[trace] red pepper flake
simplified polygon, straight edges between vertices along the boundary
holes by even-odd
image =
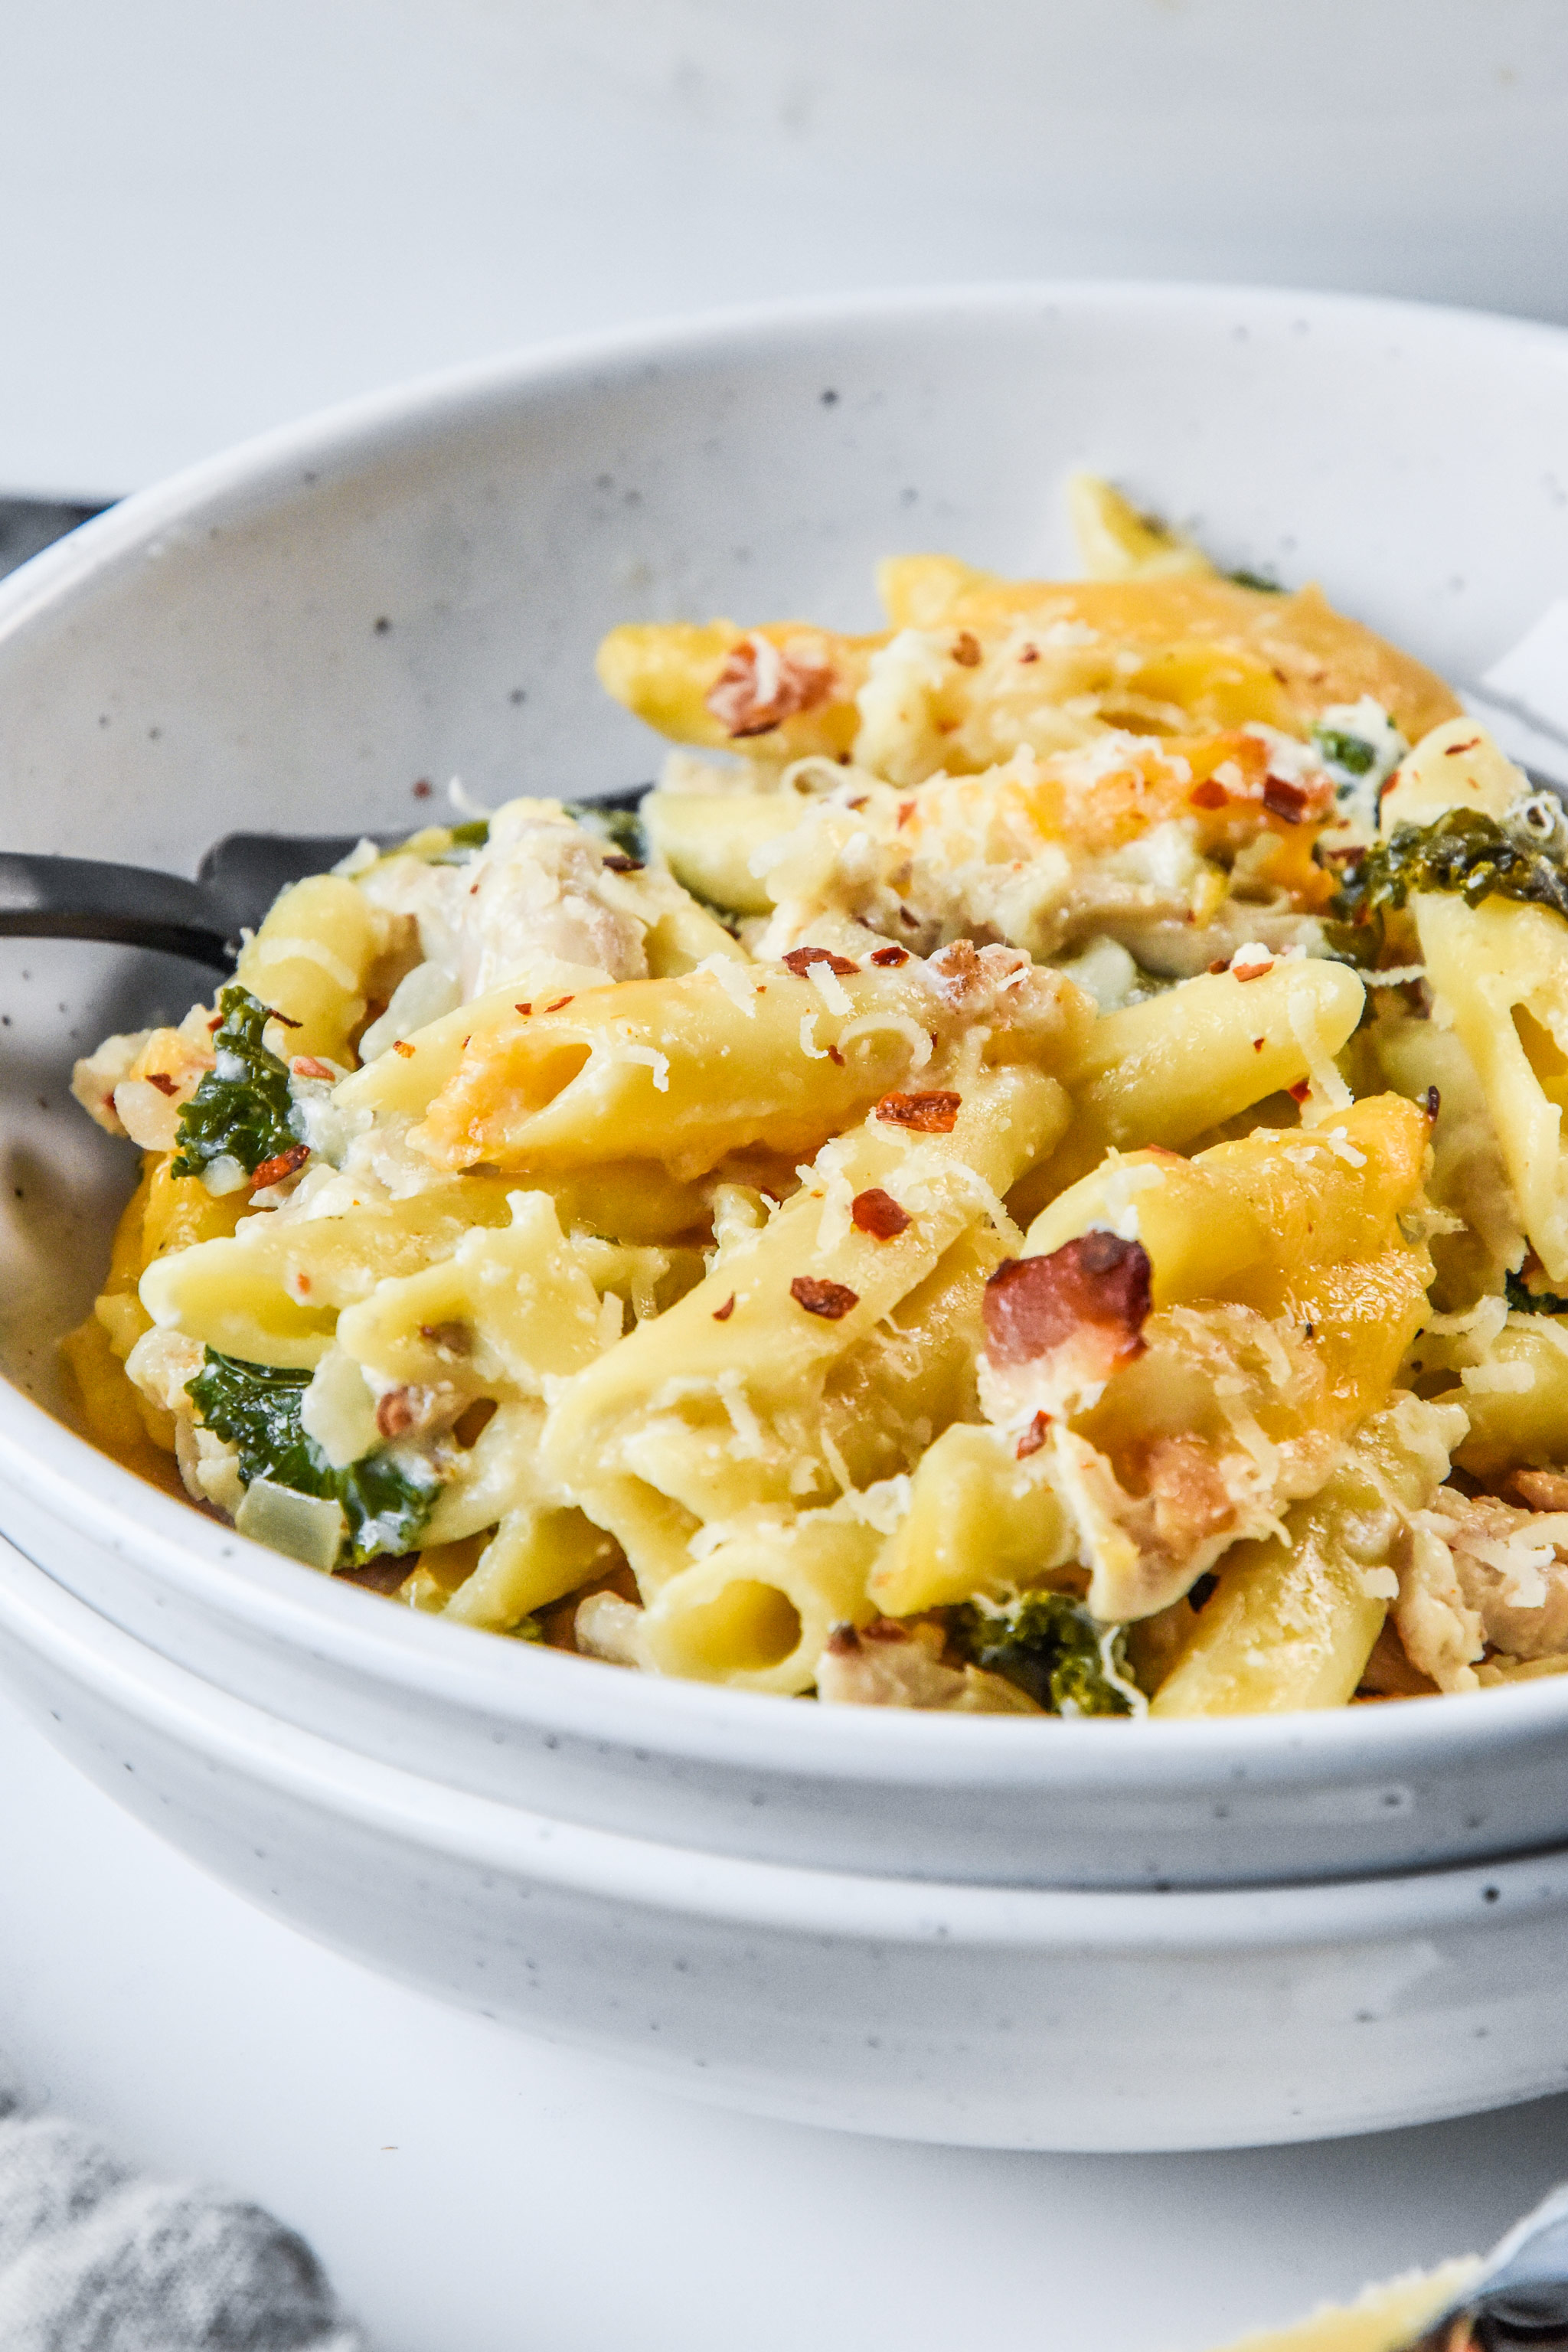
[[[383,1438],[391,1441],[405,1433],[416,1418],[407,1388],[401,1387],[384,1391],[378,1400],[375,1410],[376,1425]]]
[[[1037,649],[1033,644],[1026,644],[1021,650],[1018,656],[1019,663],[1026,665],[1034,663],[1039,658]]]
[[[846,1066],[846,1057],[840,1049],[835,1045],[830,1044],[826,1049],[828,1057],[835,1066],[842,1067]]]
[[[880,1099],[874,1113],[878,1119],[920,1132],[952,1133],[963,1101],[960,1094],[943,1089],[921,1093],[891,1092]]]
[[[805,1311],[827,1320],[836,1321],[845,1317],[859,1303],[858,1295],[846,1286],[825,1278],[803,1276],[793,1278],[790,1287],[791,1296]]]
[[[178,1091],[178,1082],[171,1076],[159,1072],[147,1073],[147,1081],[166,1097],[173,1097]]]
[[[392,1050],[404,1058],[413,1058],[416,1049],[404,1039],[394,1040]]]
[[[621,874],[639,872],[644,870],[643,863],[619,852],[605,854],[602,863],[605,869]]]
[[[1476,738],[1468,741],[1446,747],[1444,756],[1448,757],[1458,756],[1479,748],[1480,738]]]
[[[978,640],[971,631],[962,630],[955,640],[952,651],[952,658],[960,666],[971,668],[979,666],[982,659],[982,650]]]
[[[308,1273],[297,1272],[293,1278],[293,1287],[297,1295],[302,1297],[308,1295],[311,1288],[311,1278]]]
[[[1221,958],[1211,962],[1207,969],[1210,976],[1217,976],[1227,972],[1229,969],[1228,959]]]
[[[1259,962],[1231,966],[1233,975],[1239,982],[1247,982],[1267,975],[1274,969],[1273,959]]]
[[[826,963],[833,973],[839,975],[856,974],[859,969],[857,963],[820,946],[804,946],[790,952],[782,959],[785,968],[797,976],[805,977],[813,964]]]
[[[515,1010],[521,1014],[527,1016],[531,1015],[533,1008],[531,1002],[523,1002],[515,1003]]]
[[[573,995],[569,993],[543,1006],[543,1011],[547,1013],[562,1009],[574,1000]]]
[[[858,811],[868,804],[868,795],[857,795],[849,798],[847,803],[847,806],[853,811]]]
[[[752,634],[732,646],[704,699],[706,707],[734,739],[765,733],[794,714],[812,709],[828,698],[835,683],[832,666],[809,648],[782,648],[765,637]]]
[[[1291,1098],[1300,1105],[1306,1101],[1311,1091],[1310,1079],[1304,1079],[1292,1085],[1288,1090]]]
[[[1299,824],[1305,821],[1310,808],[1313,796],[1308,790],[1285,779],[1269,774],[1264,780],[1263,804],[1268,813],[1291,824]]]
[[[224,1015],[218,1013],[209,1017],[206,1024],[210,1032],[215,1032],[223,1025]]]
[[[886,968],[895,968],[910,961],[908,950],[894,942],[872,952],[868,960],[872,965]]]
[[[1229,797],[1223,785],[1211,778],[1197,784],[1188,796],[1190,805],[1204,810],[1216,810],[1227,804]]]
[[[294,1075],[304,1078],[330,1082],[333,1082],[335,1075],[331,1066],[314,1056],[306,1055],[298,1057],[291,1062],[291,1068]]]
[[[1043,1408],[1037,1411],[1028,1427],[1018,1439],[1016,1449],[1016,1459],[1024,1460],[1040,1450],[1046,1443],[1052,1418]]]
[[[905,905],[900,903],[899,912],[900,920],[910,928],[919,928],[919,918]]]
[[[711,1319],[722,1322],[727,1321],[733,1313],[736,1304],[736,1295],[731,1293],[721,1307],[713,1311]]]
[[[1426,1091],[1425,1101],[1426,1113],[1429,1121],[1436,1122],[1439,1113],[1441,1099],[1439,1090],[1436,1085],[1430,1085]]]
[[[289,1029],[298,1029],[303,1025],[301,1021],[292,1018],[276,1008],[269,1008],[267,1015],[269,1020],[274,1021]]]
[[[471,1032],[468,1035],[465,1035],[462,1041],[460,1050],[467,1051],[471,1042]]]
[[[302,1141],[259,1164],[253,1172],[250,1180],[252,1190],[258,1191],[280,1183],[303,1165],[310,1156],[310,1147]]]
[[[1107,1371],[1131,1360],[1146,1350],[1142,1330],[1151,1310],[1151,1261],[1142,1244],[1102,1231],[1092,1231],[1047,1255],[1003,1262],[988,1280],[984,1301],[987,1354],[994,1365],[1013,1365],[1037,1360],[1090,1328],[1106,1344]]]
[[[897,814],[897,828],[901,829],[914,814],[917,804],[913,799],[900,802]]]
[[[912,1222],[910,1215],[885,1189],[873,1187],[856,1195],[851,1203],[852,1221],[857,1229],[879,1240],[891,1240],[909,1229]]]

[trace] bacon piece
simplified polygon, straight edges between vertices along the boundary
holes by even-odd
[[[895,968],[910,961],[909,951],[894,942],[871,952],[869,959],[871,965],[886,968]]]
[[[1326,780],[1314,785],[1303,785],[1270,773],[1264,778],[1263,806],[1270,814],[1291,824],[1299,824],[1325,814],[1331,801],[1331,787]]]
[[[878,1119],[920,1132],[952,1133],[962,1102],[961,1095],[945,1089],[921,1093],[891,1092],[880,1099],[874,1113]]]
[[[856,1195],[851,1202],[851,1219],[857,1229],[880,1240],[889,1240],[908,1230],[912,1222],[910,1213],[883,1188],[872,1187]]]
[[[792,1298],[807,1312],[831,1321],[841,1319],[859,1303],[858,1295],[847,1286],[826,1278],[803,1276],[793,1279],[790,1287]]]
[[[621,853],[608,853],[603,859],[604,869],[621,874],[640,872],[644,870],[643,863]]]
[[[813,964],[825,963],[835,975],[853,975],[860,970],[857,963],[823,947],[807,945],[791,951],[782,959],[785,968],[797,976],[805,977]]]
[[[1568,1476],[1559,1471],[1533,1468],[1521,1468],[1514,1471],[1506,1483],[1510,1499],[1515,1499],[1531,1511],[1556,1513],[1568,1512]]]
[[[707,708],[734,739],[765,733],[791,716],[814,708],[827,698],[835,683],[832,665],[805,652],[782,648],[763,635],[752,634],[731,648],[704,700]]]
[[[250,1180],[252,1191],[259,1191],[280,1183],[303,1165],[310,1156],[310,1146],[300,1141],[258,1165],[253,1172]]]
[[[929,969],[936,980],[944,1001],[955,1007],[978,984],[981,975],[980,957],[972,940],[961,936],[931,959]]]
[[[987,1356],[993,1364],[1004,1367],[1036,1361],[1089,1330],[1104,1343],[1108,1372],[1145,1352],[1141,1330],[1151,1310],[1151,1262],[1142,1244],[1098,1230],[1071,1241],[1048,1255],[1003,1262],[988,1280],[984,1303]]]

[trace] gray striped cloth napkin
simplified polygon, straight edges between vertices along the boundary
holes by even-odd
[[[0,2094],[0,2344],[6,2352],[367,2352],[363,2336],[343,2320],[328,2281],[309,2246],[266,2211],[205,2188],[167,2183],[137,2172],[82,2127],[53,2116],[7,2115]]]

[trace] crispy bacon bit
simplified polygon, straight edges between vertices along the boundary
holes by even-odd
[[[1046,1356],[1089,1328],[1107,1344],[1107,1371],[1135,1359],[1145,1350],[1141,1330],[1151,1310],[1151,1262],[1142,1244],[1102,1231],[1092,1231],[1046,1256],[1004,1261],[987,1281],[984,1305],[987,1353],[994,1366],[1026,1363]]]
[[[605,855],[603,860],[603,866],[606,870],[622,874],[639,872],[644,870],[643,863],[619,852],[613,852]]]
[[[722,1322],[727,1321],[733,1313],[736,1304],[736,1294],[731,1293],[721,1307],[713,1311],[711,1319]]]
[[[860,1640],[883,1643],[900,1643],[912,1639],[910,1629],[896,1620],[884,1616],[878,1616],[859,1629]]]
[[[404,1058],[410,1058],[414,1056],[416,1048],[403,1039],[394,1040],[392,1050]]]
[[[880,1099],[874,1113],[878,1119],[920,1132],[952,1133],[962,1102],[961,1095],[945,1089],[921,1093],[891,1092]]]
[[[178,1091],[178,1082],[171,1076],[159,1072],[149,1072],[147,1076],[147,1082],[166,1097],[173,1097]]]
[[[1302,785],[1269,773],[1265,780],[1263,801],[1267,811],[1288,824],[1300,824],[1325,813],[1330,803],[1330,789],[1326,781],[1315,786]]]
[[[1021,650],[1018,656],[1019,662],[1026,665],[1034,663],[1039,658],[1037,649],[1033,644],[1026,644]]]
[[[782,960],[786,969],[797,976],[805,977],[811,966],[817,963],[826,963],[835,975],[851,975],[860,970],[857,963],[820,946],[804,946],[789,952]]]
[[[1544,1469],[1521,1468],[1514,1471],[1506,1483],[1509,1495],[1531,1510],[1557,1513],[1568,1510],[1568,1478],[1562,1472]]]
[[[897,826],[900,830],[913,815],[917,805],[913,799],[900,802],[897,814]]]
[[[982,650],[978,640],[971,631],[962,630],[955,640],[952,651],[952,660],[960,666],[970,668],[979,666],[982,659]]]
[[[790,1287],[791,1296],[805,1311],[827,1320],[836,1321],[845,1317],[859,1303],[858,1295],[847,1286],[826,1278],[803,1276],[793,1278]]]
[[[1428,1120],[1435,1123],[1439,1114],[1441,1100],[1439,1090],[1436,1085],[1430,1085],[1426,1091],[1425,1107]]]
[[[1247,982],[1267,975],[1274,969],[1273,959],[1263,961],[1232,966],[1233,976],[1239,982]]]
[[[562,1009],[574,1001],[573,995],[569,993],[543,1006],[543,1011],[547,1013]]]
[[[1041,1450],[1047,1442],[1052,1416],[1042,1408],[1037,1411],[1029,1425],[1019,1438],[1016,1447],[1016,1458],[1023,1460]]]
[[[834,1624],[830,1629],[825,1647],[827,1654],[835,1656],[853,1655],[859,1649],[859,1637],[853,1624],[847,1622],[840,1622]]]
[[[894,942],[872,952],[869,961],[872,965],[886,968],[896,968],[910,960],[908,951]]]
[[[303,1078],[331,1082],[335,1079],[335,1074],[331,1066],[313,1055],[302,1055],[294,1059],[290,1066],[293,1075]]]
[[[791,716],[814,708],[828,698],[835,679],[831,665],[807,652],[781,648],[765,637],[753,633],[732,646],[705,699],[706,707],[733,739],[766,733]]]
[[[937,978],[942,995],[951,1004],[958,1004],[978,982],[981,972],[980,959],[973,940],[959,937],[931,960],[930,971]]]
[[[1223,785],[1211,778],[1200,782],[1188,795],[1189,804],[1203,810],[1216,810],[1226,805],[1229,797]]]
[[[851,1221],[858,1230],[880,1240],[889,1240],[905,1232],[913,1222],[910,1214],[884,1188],[872,1187],[856,1195],[851,1202]]]
[[[1228,960],[1220,957],[1210,963],[1207,969],[1210,976],[1217,976],[1227,972],[1229,969]]]
[[[310,1146],[303,1142],[300,1142],[259,1164],[253,1172],[250,1181],[253,1191],[259,1191],[280,1183],[303,1165],[310,1156]]]
[[[376,1402],[375,1418],[378,1430],[384,1439],[391,1441],[404,1434],[414,1423],[416,1413],[407,1387],[400,1387],[384,1391]]]
[[[443,1356],[449,1358],[466,1358],[472,1353],[473,1335],[468,1325],[460,1320],[450,1320],[434,1324],[422,1324],[418,1327],[419,1336]]]
[[[1458,756],[1479,748],[1480,738],[1476,738],[1464,742],[1451,745],[1446,748],[1444,756],[1449,757]]]
[[[1291,1098],[1299,1104],[1303,1104],[1310,1094],[1311,1087],[1310,1079],[1302,1079],[1290,1087],[1288,1090]]]

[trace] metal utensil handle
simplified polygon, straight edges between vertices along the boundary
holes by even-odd
[[[205,892],[195,883],[152,869],[58,856],[0,852],[0,936],[73,939],[136,945],[184,956],[216,970],[226,970],[233,961]]]

